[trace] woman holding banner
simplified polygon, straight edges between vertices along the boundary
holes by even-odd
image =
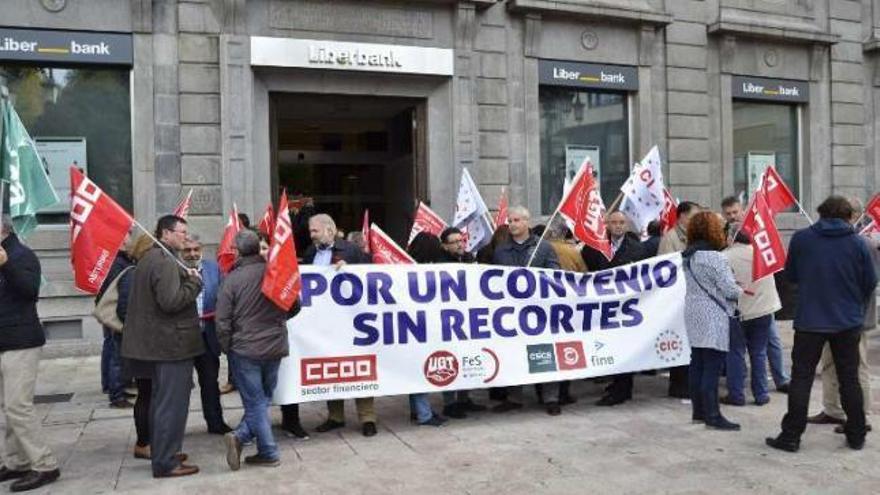
[[[694,422],[705,422],[707,427],[722,430],[739,430],[740,426],[723,418],[719,406],[718,383],[729,346],[729,330],[730,320],[735,314],[736,303],[743,290],[737,285],[727,259],[721,252],[727,245],[722,222],[716,213],[701,212],[694,215],[687,224],[687,246],[682,254],[687,282],[685,322],[691,349],[691,362],[689,372],[689,385]]]

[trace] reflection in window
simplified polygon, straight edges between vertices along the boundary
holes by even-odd
[[[129,71],[116,69],[73,69],[20,66],[0,66],[0,82],[8,87],[11,101],[33,139],[50,138],[62,140],[66,138],[85,138],[88,176],[125,208],[131,212],[132,200],[131,130],[130,116]],[[67,222],[69,216],[65,213],[40,214],[40,223]]]
[[[598,172],[602,197],[607,206],[615,199],[630,170],[629,159],[628,124],[626,94],[590,91],[561,87],[541,86],[539,90],[540,114],[541,186],[541,208],[543,215],[552,213],[561,199],[564,181],[573,177],[585,157],[589,156]]]
[[[733,109],[734,185],[736,194],[744,193],[747,197],[757,187],[760,176],[769,163],[773,165],[795,195],[799,197],[798,107],[793,105],[739,101],[733,101]]]

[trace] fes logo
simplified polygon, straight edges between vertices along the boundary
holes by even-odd
[[[437,351],[428,356],[424,364],[424,375],[428,382],[438,387],[446,386],[452,383],[457,377],[459,373],[459,363],[457,358],[451,353],[447,351]]]
[[[557,371],[554,347],[552,344],[537,344],[533,345],[527,345],[527,354],[530,373],[552,372]]]
[[[684,344],[682,339],[677,332],[670,330],[663,330],[657,337],[655,343],[655,351],[658,357],[667,363],[675,361],[680,357],[684,350]]]
[[[560,371],[565,370],[583,369],[587,367],[587,364],[582,342],[578,341],[571,341],[569,342],[559,342],[555,343],[555,348],[558,361],[558,366]]]

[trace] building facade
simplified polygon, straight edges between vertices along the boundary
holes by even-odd
[[[551,214],[561,195],[563,182],[588,155],[596,165],[606,204],[611,204],[631,165],[656,143],[664,159],[666,182],[676,197],[718,207],[723,196],[749,192],[765,166],[775,165],[809,212],[831,191],[865,198],[874,192],[879,158],[876,146],[880,98],[880,0],[387,0],[6,0],[0,30],[0,77],[23,120],[62,177],[57,179],[63,195],[66,166],[75,161],[147,227],[193,189],[190,229],[215,245],[232,204],[255,218],[283,190],[314,198],[318,206],[334,215],[344,230],[358,229],[363,209],[398,240],[406,235],[416,199],[425,201],[444,217],[451,217],[461,169],[469,169],[491,207],[507,189],[512,204],[525,204],[537,217]],[[64,204],[59,204],[28,241],[40,252],[47,278],[40,309],[53,342],[89,348],[101,332],[89,316],[92,300],[76,293],[70,284]],[[807,223],[798,213],[785,213],[777,221],[788,232]]]

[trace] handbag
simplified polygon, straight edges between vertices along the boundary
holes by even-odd
[[[121,333],[123,328],[123,323],[119,318],[117,314],[117,307],[119,296],[118,284],[127,271],[135,267],[130,265],[124,269],[112,280],[110,284],[101,296],[96,302],[92,315],[103,325],[117,333]]]

